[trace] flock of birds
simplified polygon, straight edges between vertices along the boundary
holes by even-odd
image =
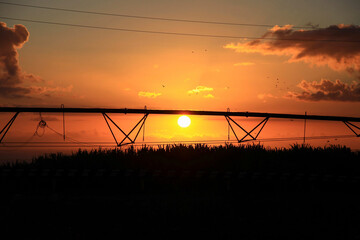
[[[279,78],[276,78],[275,84],[275,88],[281,90],[285,90],[286,87],[286,90],[290,90],[289,89],[288,85],[287,87],[285,81],[280,82]],[[271,77],[266,77],[269,78]]]
[[[279,78],[276,78],[275,84],[275,88],[279,90],[287,90],[291,89],[287,86],[286,85],[285,81],[282,81],[280,82]],[[163,89],[164,87],[165,89],[166,85],[162,83],[161,85]],[[229,87],[228,86],[223,89],[228,90],[231,88]],[[194,54],[195,52],[196,51],[192,50],[191,53]],[[206,52],[209,50],[205,49],[204,48],[204,52]],[[267,76],[266,78],[268,79],[271,77]]]

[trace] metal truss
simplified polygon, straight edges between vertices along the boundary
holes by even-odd
[[[354,124],[360,123],[360,117],[327,116],[313,115],[286,114],[272,113],[248,112],[231,112],[228,108],[226,112],[222,111],[204,111],[182,110],[148,110],[145,105],[145,109],[127,109],[87,108],[65,108],[62,104],[61,108],[28,108],[6,107],[0,107],[0,113],[15,113],[12,117],[0,131],[0,142],[1,144],[6,135],[13,124],[19,113],[34,113],[38,112],[59,113],[63,113],[63,137],[65,141],[65,122],[64,113],[101,113],[118,147],[130,144],[134,144],[142,129],[145,133],[145,123],[149,114],[166,115],[185,115],[218,116],[223,116],[226,118],[228,125],[228,137],[230,134],[230,128],[239,143],[243,142],[256,140],[270,118],[279,119],[296,119],[329,121],[342,122],[358,137],[360,137],[360,127]],[[107,114],[111,113],[134,114],[145,114],[128,133],[124,132]],[[245,130],[242,126],[232,119],[232,117],[260,117],[264,119],[249,131]],[[124,137],[119,142],[117,139],[114,132],[114,126],[121,132]],[[235,130],[236,126],[242,130],[245,133],[240,139]],[[304,124],[304,142],[305,138],[306,121]],[[253,132],[258,129],[257,133]],[[129,136],[133,133],[133,137]]]
[[[258,124],[250,131],[249,132],[242,127],[229,116],[225,115],[225,117],[230,127],[238,142],[239,143],[243,142],[256,140],[259,135],[269,119],[269,117],[267,117],[264,119]],[[239,137],[238,137],[231,123],[232,122],[237,126],[243,131],[246,133],[240,140]],[[260,129],[256,135],[257,136],[253,136],[251,133],[259,127],[260,126],[261,126]],[[244,139],[249,136],[252,139]]]
[[[1,143],[7,133],[15,120],[19,113],[20,112],[16,112],[14,116],[10,119],[1,131],[0,134],[0,143]]]
[[[360,137],[360,133],[357,133],[355,130],[355,129],[360,130],[360,127],[357,126],[347,121],[343,121],[344,124],[358,137]]]
[[[142,129],[145,129],[145,122],[149,114],[147,112],[140,120],[131,130],[128,134],[123,131],[106,113],[102,113],[103,116],[116,143],[118,147],[119,147],[130,144],[134,144],[139,134]],[[108,120],[110,120],[113,125],[124,135],[124,137],[119,143],[118,140],[116,138],[114,133],[110,125]],[[130,138],[130,134],[139,126],[140,124],[140,126],[134,138]],[[129,142],[125,142],[125,140],[129,140]]]

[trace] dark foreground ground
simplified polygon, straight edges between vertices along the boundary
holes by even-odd
[[[342,147],[333,147],[326,149],[317,149],[295,145],[290,149],[267,150],[260,146],[210,148],[200,145],[194,147],[176,146],[136,151],[131,149],[126,152],[110,151],[79,152],[72,156],[52,155],[37,159],[30,163],[19,163],[0,167],[0,226],[2,239],[136,239],[140,238],[175,239],[360,239],[360,155]]]

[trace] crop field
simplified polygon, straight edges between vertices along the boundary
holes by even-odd
[[[332,146],[325,148],[315,148],[304,145],[294,145],[287,149],[267,149],[260,145],[226,146],[209,146],[199,145],[168,145],[155,148],[145,147],[139,149],[129,148],[125,150],[113,149],[95,149],[91,151],[79,151],[71,155],[51,154],[36,158],[31,162],[20,162],[4,164],[0,168],[1,213],[0,221],[4,234],[26,239],[102,239],[156,237],[162,239],[206,238],[211,239],[353,239],[360,236],[360,221],[359,190],[360,182],[359,153],[342,146]]]

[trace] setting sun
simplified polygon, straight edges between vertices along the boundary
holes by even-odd
[[[178,125],[183,128],[185,128],[189,126],[191,122],[190,118],[189,117],[184,115],[184,116],[179,117],[178,121]]]

